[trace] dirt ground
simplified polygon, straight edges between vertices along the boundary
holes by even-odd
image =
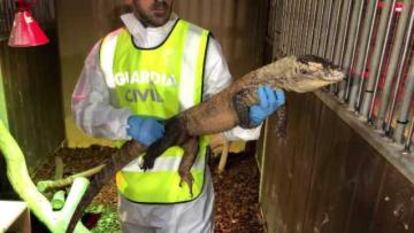
[[[258,202],[258,195],[260,174],[253,156],[245,154],[231,154],[227,163],[226,171],[220,175],[215,172],[218,163],[218,159],[210,159],[210,167],[213,172],[213,178],[216,198],[215,203],[215,233],[260,233],[264,232]],[[90,213],[84,219],[84,223],[89,226],[94,226],[93,232],[119,232],[119,224],[116,213],[117,193],[114,180],[111,180],[101,191],[99,195],[94,199],[93,203],[89,209]],[[97,165],[107,156],[109,156],[115,149],[99,146],[93,146],[87,149],[74,149],[62,148],[55,155],[62,157],[65,165],[64,175],[67,176],[87,169]],[[35,180],[39,180],[53,177],[54,169],[54,161],[52,160],[39,171]]]

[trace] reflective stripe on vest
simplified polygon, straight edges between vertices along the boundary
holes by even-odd
[[[100,54],[101,67],[105,75],[105,79],[111,95],[111,101],[115,106],[128,108],[135,114],[153,117],[163,120],[168,119],[189,108],[201,102],[204,63],[209,36],[209,32],[182,20],[178,20],[171,33],[165,41],[159,47],[151,49],[143,49],[135,47],[132,37],[128,31],[122,28],[109,34],[102,42]],[[171,147],[155,161],[154,168],[145,172],[140,169],[139,165],[142,161],[137,159],[133,161],[117,174],[116,179],[119,191],[129,200],[141,203],[175,203],[193,200],[200,195],[204,184],[204,175],[206,164],[206,154],[207,142],[203,137],[199,141],[199,152],[196,160],[191,170],[194,180],[192,189],[194,196],[190,195],[189,187],[185,184],[180,187],[180,177],[178,173],[178,169],[183,153],[182,147]]]

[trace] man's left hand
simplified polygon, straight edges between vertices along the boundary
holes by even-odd
[[[257,89],[258,101],[259,99],[259,104],[251,106],[249,110],[249,114],[251,122],[255,125],[259,125],[269,116],[285,103],[285,96],[283,90],[278,89],[274,90],[269,86],[261,86]]]

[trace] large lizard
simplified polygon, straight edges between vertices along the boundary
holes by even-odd
[[[147,151],[142,165],[144,169],[151,169],[156,158],[168,148],[174,145],[184,145],[186,152],[179,169],[184,182],[192,182],[192,177],[188,175],[197,149],[195,137],[203,135],[217,133],[228,130],[238,125],[245,128],[253,127],[248,116],[249,107],[257,103],[256,91],[259,85],[268,85],[274,88],[278,88],[299,93],[309,92],[340,81],[344,78],[344,74],[335,66],[323,59],[313,56],[305,56],[298,58],[294,56],[284,58],[251,72],[234,82],[226,89],[204,102],[181,113],[177,116],[167,121],[165,135],[148,148],[134,141],[130,141],[124,144],[122,148],[111,156],[102,170],[91,179],[88,191],[83,197],[71,219],[67,232],[72,232],[87,205],[91,202],[105,183],[109,180],[121,169],[143,152]]]

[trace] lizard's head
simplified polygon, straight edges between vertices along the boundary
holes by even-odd
[[[292,56],[286,58],[286,66],[295,66],[286,69],[286,72],[284,76],[280,81],[279,85],[284,89],[288,91],[294,91],[300,93],[314,91],[322,87],[332,84],[336,83],[344,79],[345,75],[338,66],[333,65],[332,63],[322,58],[315,56],[311,55],[308,55],[297,58]]]

